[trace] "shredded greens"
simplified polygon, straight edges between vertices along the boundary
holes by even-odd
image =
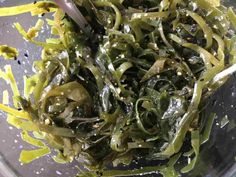
[[[42,2],[38,2],[24,5],[12,7],[5,7],[1,8],[0,12],[0,16],[9,16],[16,15],[24,13],[30,12],[32,16],[37,15],[41,15],[43,13],[53,12],[57,9],[57,5],[55,3],[47,1],[40,1]]]
[[[4,45],[0,45],[0,56],[1,56],[5,59],[14,59],[18,56],[18,52],[15,48]]]
[[[68,163],[76,159],[89,171],[82,171],[78,176],[132,176],[140,174],[159,173],[167,177],[177,176],[181,173],[187,173],[193,169],[199,158],[200,146],[209,139],[214,120],[216,114],[211,114],[207,119],[202,115],[208,97],[227,81],[230,75],[236,71],[236,47],[235,32],[229,29],[236,28],[236,16],[233,9],[224,7],[219,0],[116,0],[109,1],[99,0],[76,0],[69,5],[62,2],[56,1],[61,9],[53,2],[44,1],[13,7],[0,8],[0,16],[14,15],[29,12],[33,15],[39,15],[43,13],[54,12],[54,19],[46,19],[47,24],[51,27],[52,38],[48,39],[44,42],[35,39],[38,35],[45,21],[41,19],[35,25],[27,31],[18,23],[13,24],[25,40],[42,47],[42,60],[35,61],[34,65],[35,75],[28,77],[24,76],[24,95],[20,94],[10,66],[6,66],[4,71],[0,71],[0,76],[10,84],[14,95],[13,99],[15,108],[7,107],[8,101],[4,100],[4,104],[0,104],[0,109],[8,114],[7,122],[22,131],[22,140],[38,148],[33,150],[23,150],[20,156],[21,163],[28,163],[51,152],[51,147],[59,153],[52,158],[58,163]],[[128,165],[137,159],[149,161],[158,160],[162,165],[130,170],[110,170],[106,168],[110,163],[117,167],[119,164]],[[5,46],[1,46],[0,54],[8,59],[16,57],[18,53],[15,49]],[[189,164],[174,166],[180,157],[188,160]],[[191,144],[190,148],[181,148],[187,144]],[[70,14],[68,7],[73,8]],[[49,147],[44,142],[48,143]]]

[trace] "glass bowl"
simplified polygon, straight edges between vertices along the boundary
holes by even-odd
[[[236,165],[235,161],[236,149],[236,131],[235,127],[236,123],[236,75],[233,75],[222,88],[221,88],[211,97],[211,101],[207,107],[206,112],[214,112],[218,114],[214,124],[210,139],[207,143],[202,146],[200,156],[199,162],[194,170],[190,173],[182,176],[197,177],[236,177]],[[77,174],[76,162],[64,165],[55,163],[51,157],[53,155],[48,155],[42,158],[36,160],[29,164],[22,165],[18,160],[21,149],[32,149],[35,148],[23,142],[20,137],[20,131],[10,126],[6,121],[6,116],[4,113],[0,113],[1,117],[0,122],[0,177],[31,177],[35,176],[46,177],[73,177]],[[32,62],[40,58],[41,48],[24,41],[21,36],[12,26],[14,22],[19,22],[26,29],[35,24],[37,17],[31,17],[29,13],[10,17],[0,17],[0,44],[6,44],[14,47],[19,50],[19,55],[18,60],[7,61],[0,58],[0,68],[3,69],[6,64],[10,64],[17,81],[18,86],[21,91],[23,90],[23,75],[30,75],[32,72]],[[11,0],[0,0],[0,7],[18,5],[33,2],[30,0],[23,0],[19,1]],[[42,40],[50,35],[48,26],[44,26],[44,28],[39,36]],[[6,89],[10,90],[8,85],[0,78],[0,93]],[[221,119],[227,115],[230,123],[221,128]],[[236,0],[225,0],[224,3],[228,6],[232,6],[236,7]],[[156,174],[150,174],[149,176],[159,176]],[[47,15],[42,18],[46,18],[50,15]],[[2,99],[2,95],[0,95],[0,99]]]

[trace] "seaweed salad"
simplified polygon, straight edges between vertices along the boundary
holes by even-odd
[[[14,107],[10,107],[5,104],[0,104],[0,109],[8,114],[7,119],[8,123],[22,130],[21,138],[28,143],[38,148],[31,150],[23,150],[20,155],[20,162],[29,163],[56,150],[57,155],[52,158],[58,163],[69,163],[75,160],[84,165],[84,169],[80,169],[78,176],[131,176],[143,174],[158,173],[166,177],[173,177],[192,171],[199,158],[200,146],[209,140],[212,125],[215,117],[214,112],[207,117],[202,114],[206,106],[208,99],[217,89],[223,85],[236,70],[236,39],[235,35],[236,23],[236,15],[232,7],[227,8],[218,0],[66,0],[56,0],[54,1],[36,1],[32,3],[13,7],[0,7],[0,16],[10,16],[30,12],[32,16],[42,16],[46,13],[53,13],[53,18],[39,19],[36,25],[27,30],[22,27],[20,23],[14,23],[14,26],[26,41],[42,47],[41,60],[35,61],[33,66],[35,74],[30,77],[24,76],[24,95],[20,94],[10,65],[5,66],[5,71],[0,70],[0,77],[7,81],[12,89]],[[108,166],[129,165],[135,160],[150,161],[160,161],[160,166],[146,166],[131,170],[122,170],[112,169]],[[18,53],[17,49],[4,45],[0,45],[0,55],[7,59],[13,59],[17,57]],[[50,26],[52,37],[38,42],[37,37],[44,23]],[[189,163],[179,163],[178,168],[174,166],[186,158]]]

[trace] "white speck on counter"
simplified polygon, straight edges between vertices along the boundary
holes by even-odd
[[[59,171],[56,171],[56,174],[61,175],[63,174]]]
[[[14,128],[11,126],[9,126],[9,129],[12,130]]]
[[[2,143],[5,143],[7,141],[4,139],[3,138]]]
[[[18,142],[15,138],[14,143],[18,143]]]
[[[38,171],[36,171],[35,174],[39,175],[41,173]]]
[[[24,70],[24,73],[27,74],[29,72],[26,70]]]
[[[44,168],[39,169],[42,171],[44,171]]]

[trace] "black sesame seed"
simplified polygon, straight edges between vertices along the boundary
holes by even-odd
[[[200,79],[201,82],[205,81],[203,80],[205,79]]]
[[[28,57],[28,54],[26,53],[23,55],[26,57]]]
[[[17,57],[14,57],[14,60],[17,60]]]
[[[19,60],[17,61],[19,65],[21,65],[21,61]]]
[[[46,13],[42,13],[41,16],[43,17],[45,14]]]
[[[36,4],[37,2],[38,1],[34,1],[33,4]]]
[[[21,108],[16,109],[19,111],[20,111],[23,109]]]

